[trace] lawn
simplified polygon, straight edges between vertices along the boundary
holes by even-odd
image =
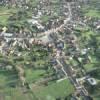
[[[73,92],[74,91],[74,87],[73,86],[69,81],[70,80],[64,80],[58,83],[52,82],[48,84],[50,85],[46,86],[37,86],[37,88],[33,88],[33,93],[28,91],[27,93],[24,93],[22,88],[18,87],[12,88],[14,87],[9,87],[7,84],[16,80],[11,80],[13,75],[13,73],[4,72],[0,72],[0,80],[1,78],[0,82],[0,100],[1,100],[1,98],[4,98],[4,100],[24,100],[22,99],[27,100],[35,100],[35,96],[34,98],[35,95],[38,99],[39,97],[39,100],[55,100],[55,98],[59,97],[63,97],[67,96]],[[26,72],[26,79],[31,82],[40,78],[41,78],[41,74],[42,75],[46,72],[43,70],[35,70],[35,71],[31,69],[28,69]]]
[[[36,98],[37,96],[39,100],[55,100],[55,98],[62,97],[62,98],[69,95],[70,94],[74,92],[74,88],[73,85],[68,81],[70,80],[64,80],[58,83],[52,83],[47,86],[42,87],[42,86],[36,88],[38,89],[34,89],[34,88],[33,86],[33,91],[36,96]]]
[[[7,24],[7,21],[8,19],[12,14],[17,12],[19,10],[15,8],[9,8],[9,9],[6,7],[0,7],[0,24],[5,25]]]
[[[42,75],[45,74],[45,70],[39,70],[27,69],[26,71],[25,69],[26,77],[27,82],[31,83],[43,77]]]
[[[87,64],[83,66],[85,67],[84,68],[88,71],[92,70],[93,68],[94,70],[94,65],[92,64]]]
[[[96,10],[91,10],[93,9],[89,10],[88,11],[85,15],[87,16],[100,18],[100,12]]]
[[[6,72],[0,71],[0,99],[1,100],[1,98],[4,98],[4,100],[24,100],[22,99],[27,100],[35,100],[34,97],[35,96],[39,98],[39,100],[55,100],[55,98],[59,97],[63,97],[67,96],[74,91],[74,88],[69,81],[70,80],[64,80],[58,83],[52,82],[48,84],[50,85],[46,86],[36,86],[38,87],[33,89],[33,93],[31,92],[23,93],[23,89],[19,87],[9,87],[7,84],[14,82],[18,82],[17,81],[13,76],[15,74],[10,72],[4,71]],[[27,69],[26,72],[26,78],[31,84],[31,82],[41,78],[41,75],[45,74],[45,70],[37,70]]]
[[[1,90],[0,91],[0,100],[2,100],[1,98],[5,98],[3,100],[34,100],[34,94],[33,96],[31,92],[24,93],[22,89],[23,88],[8,88],[6,87],[5,89]]]
[[[39,19],[43,20],[41,21],[45,23],[48,22],[50,20],[51,16],[44,15],[45,16],[43,16]]]
[[[0,24],[5,25],[7,24],[7,21],[9,17],[9,15],[4,15],[0,16]]]
[[[16,73],[8,71],[1,71],[0,69],[0,87],[4,87],[10,84],[10,83],[14,83],[17,82],[18,77],[17,77]]]
[[[35,100],[32,98],[34,98],[32,94],[33,93],[27,92],[28,93],[23,93],[23,90],[19,87],[15,88],[17,87],[10,87],[11,84],[16,84],[18,81],[18,79],[17,79],[15,74],[7,71],[0,71],[0,100]]]

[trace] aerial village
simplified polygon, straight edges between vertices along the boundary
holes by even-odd
[[[100,100],[100,1],[98,0],[0,0],[0,100]]]

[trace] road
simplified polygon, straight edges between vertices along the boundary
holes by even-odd
[[[65,59],[65,55],[62,56],[64,57],[58,56],[60,57],[56,57],[56,60],[61,67],[61,69],[67,78],[69,78],[70,81],[74,86],[76,90],[77,91],[78,91],[81,96],[87,96],[88,94],[88,92],[83,85],[82,85],[77,81],[77,77],[74,77],[73,72],[73,70],[71,66],[67,64],[66,63],[67,60]],[[61,30],[61,28],[63,28],[67,23],[67,22],[71,21],[72,15],[71,10],[70,3],[67,3],[67,4],[69,11],[69,16],[65,21],[65,23],[58,28],[53,31],[55,32],[59,30]],[[63,50],[62,49],[62,54],[64,54],[65,54]],[[57,50],[56,46],[55,47]],[[64,41],[63,39],[62,41]],[[51,32],[51,31],[50,30],[50,32]],[[60,38],[60,40],[61,40],[61,39]],[[55,45],[56,45],[56,44],[55,43]]]
[[[70,65],[67,65],[65,61],[67,60],[63,58],[59,58],[58,60],[57,58],[57,62],[61,65],[61,69],[64,73],[69,79],[71,82],[75,87],[76,91],[80,91],[79,92],[81,96],[87,96],[88,94],[88,93],[84,86],[82,85],[77,81],[75,80],[78,78],[74,77],[73,72],[73,71]]]

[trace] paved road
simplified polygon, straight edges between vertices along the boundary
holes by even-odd
[[[66,61],[65,57],[59,57],[59,58],[56,58],[56,60],[61,67],[61,70],[64,72],[65,75],[66,75],[66,77],[68,77],[71,82],[75,86],[76,91],[79,91],[79,92],[81,96],[87,96],[88,94],[87,90],[85,88],[83,85],[81,85],[78,81],[76,81],[77,78],[76,77],[74,77],[74,75],[73,75],[73,70],[72,70],[72,67],[70,65],[67,65],[65,61]],[[61,27],[56,29],[55,32],[60,29],[67,24],[67,22],[71,20],[72,13],[71,13],[70,3],[68,3],[68,8],[69,8],[69,18],[65,21],[66,23],[62,25],[61,26]],[[63,54],[66,54],[62,51]],[[56,48],[57,49],[57,48]],[[65,55],[64,55],[65,56]]]
[[[67,65],[64,58],[60,58],[59,63],[61,63],[62,67],[61,70],[66,74],[64,75],[68,74],[66,75],[70,78],[69,79],[74,86],[75,86],[76,90],[80,92],[80,95],[84,96],[88,95],[88,93],[84,86],[80,84],[80,83],[76,81],[76,77],[74,77],[73,73],[73,69],[72,71],[71,66]]]

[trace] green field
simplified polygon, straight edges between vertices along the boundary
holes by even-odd
[[[11,87],[11,85],[17,84],[18,81],[15,75],[13,75],[15,74],[7,71],[0,71],[0,100],[33,100],[34,97],[33,96],[30,92],[26,93],[27,94],[23,93],[23,92],[22,88],[18,87]]]
[[[100,18],[100,12],[96,10],[88,10],[88,11],[85,15],[87,16]]]
[[[9,8],[9,9],[6,7],[0,7],[0,24],[5,25],[7,24],[7,21],[8,19],[12,14],[17,12],[19,10],[16,8]]]
[[[43,77],[44,76],[40,76],[44,74],[45,74],[45,70],[36,70],[28,69],[24,72],[26,73],[26,78],[27,82],[31,83]]]
[[[42,85],[38,86],[37,84],[37,87],[33,87],[32,90],[34,92],[30,92],[30,90],[25,93],[22,91],[24,91],[23,88],[19,87],[12,87],[9,85],[14,84],[16,83],[16,85],[18,81],[17,80],[14,76],[14,74],[10,72],[10,73],[6,71],[7,72],[0,72],[0,100],[2,100],[2,98],[4,98],[3,100],[24,100],[22,99],[27,100],[37,100],[37,99],[34,98],[38,98],[38,100],[50,100],[55,100],[55,98],[61,97],[63,98],[74,92],[74,88],[73,85],[68,81],[70,80],[64,80],[60,82],[52,82],[47,85],[49,86],[44,86]],[[45,73],[45,71],[41,70],[34,71],[30,70],[27,70],[27,74],[26,78],[28,81],[32,81],[33,79],[33,81],[40,78],[40,75]]]
[[[0,100],[34,100],[34,95],[30,92],[25,93],[22,91],[25,91],[21,89],[23,88],[5,88],[7,89],[0,90]]]
[[[52,83],[47,86],[43,87],[39,86],[41,87],[33,87],[33,91],[36,96],[39,100],[55,100],[55,98],[62,97],[62,98],[65,97],[74,92],[74,88],[73,85],[68,81],[70,80],[64,80],[58,83]],[[35,88],[37,89],[34,89]]]

